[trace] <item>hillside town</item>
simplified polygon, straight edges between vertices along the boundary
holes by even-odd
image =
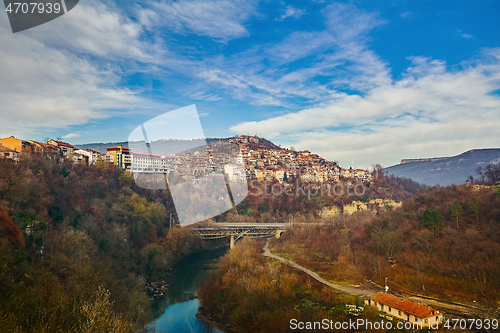
[[[368,182],[372,176],[369,171],[361,169],[342,168],[335,162],[329,161],[307,150],[299,151],[281,148],[273,145],[266,145],[260,144],[260,138],[256,136],[242,136],[221,140],[213,144],[176,154],[158,154],[135,151],[122,145],[108,147],[106,153],[101,152],[91,149],[80,149],[68,143],[52,139],[44,143],[31,140],[24,140],[12,137],[0,139],[0,157],[17,161],[21,158],[21,153],[42,153],[55,154],[76,163],[91,165],[98,163],[111,163],[131,173],[135,176],[142,174],[165,174],[169,177],[176,176],[188,181],[195,179],[202,179],[212,172],[225,173],[230,181],[240,181],[251,180],[288,182],[297,179],[305,183],[337,182],[341,179],[348,179],[359,182]]]

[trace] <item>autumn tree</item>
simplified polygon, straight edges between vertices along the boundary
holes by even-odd
[[[459,231],[459,220],[463,213],[463,209],[458,200],[455,200],[452,206],[451,211],[451,216],[455,218],[456,220],[457,231],[458,229]]]

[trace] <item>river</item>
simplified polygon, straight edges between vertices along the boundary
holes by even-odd
[[[149,327],[156,328],[156,333],[223,333],[210,322],[195,317],[199,307],[200,302],[196,295],[197,290],[207,277],[209,273],[217,269],[219,264],[219,259],[227,252],[228,248],[226,247],[211,251],[206,251],[189,256],[176,265],[171,272],[165,279],[168,286],[165,299],[158,299],[154,301],[154,309],[158,316],[154,321],[149,324]]]

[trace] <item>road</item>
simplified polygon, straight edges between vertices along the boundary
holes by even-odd
[[[477,318],[483,310],[480,308],[433,298],[419,295],[402,295],[398,293],[391,293],[397,296],[402,297],[411,301],[433,307],[447,313],[457,315],[460,319],[464,316]],[[323,279],[316,273],[296,263],[271,253],[268,247],[268,240],[263,248],[264,252],[264,256],[276,259],[287,265],[291,266],[306,273],[316,280],[323,284],[331,287],[343,293],[363,297],[369,297],[377,292],[382,290],[374,288],[341,286],[341,285],[332,283]],[[447,316],[448,319],[456,316]]]
[[[323,284],[333,288],[343,293],[363,297],[369,297],[379,291],[377,290],[369,289],[358,287],[354,287],[344,286],[337,284],[332,283],[322,278],[316,273],[304,267],[286,259],[273,254],[269,251],[268,246],[268,240],[263,248],[264,252],[263,255],[267,257],[271,257],[280,261],[287,265],[291,266],[306,273],[316,280]]]

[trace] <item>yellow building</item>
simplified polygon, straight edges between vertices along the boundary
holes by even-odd
[[[386,313],[393,317],[406,321],[418,324],[418,326],[425,328],[432,327],[436,327],[437,324],[443,321],[443,313],[432,308],[406,300],[396,296],[382,292],[379,292],[365,300],[365,305],[376,307],[378,310]]]
[[[118,166],[124,169],[130,169],[132,162],[131,150],[127,147],[126,147],[119,145],[120,146],[116,146],[108,148],[107,149],[107,153],[109,161]]]
[[[31,144],[27,141],[22,140],[18,139],[13,136],[10,137],[2,139],[0,139],[0,144],[6,147],[16,151],[19,153],[23,151],[30,150],[31,148]]]
[[[255,174],[257,179],[260,180],[264,180],[264,172],[261,170],[255,170]]]

